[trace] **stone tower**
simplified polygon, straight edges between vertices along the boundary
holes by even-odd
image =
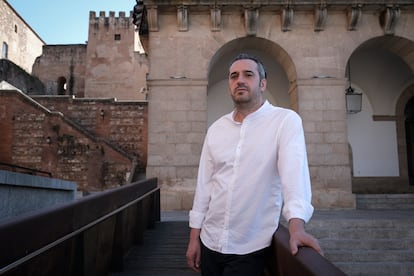
[[[135,27],[132,22],[132,15],[126,17],[124,12],[120,12],[118,17],[115,16],[115,12],[109,12],[109,17],[105,17],[105,12],[100,12],[98,18],[95,12],[90,12],[88,41],[86,57],[85,97],[101,98],[102,97],[114,97],[118,99],[139,100],[145,99],[145,95],[142,93],[145,81],[147,71],[146,56],[142,54],[136,46],[138,43]],[[113,91],[117,91],[115,96]]]

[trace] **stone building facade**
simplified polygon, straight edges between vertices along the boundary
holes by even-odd
[[[2,52],[1,58],[6,58],[13,61],[16,64],[23,68],[27,72],[31,73],[34,59],[42,54],[42,46],[46,44],[39,36],[12,7],[6,0],[0,0],[0,40]]]
[[[161,190],[161,207],[165,210],[187,210],[191,207],[196,182],[198,162],[205,133],[209,125],[220,116],[233,110],[227,90],[227,70],[229,61],[239,52],[247,52],[262,58],[268,73],[267,99],[273,104],[293,109],[302,117],[307,145],[314,204],[316,208],[355,208],[355,193],[414,193],[414,165],[414,111],[414,27],[414,1],[408,0],[377,2],[361,1],[357,4],[344,1],[307,1],[295,2],[258,0],[182,1],[144,0],[148,33],[140,38],[146,52],[138,51],[139,41],[130,16],[99,13],[90,12],[89,37],[87,45],[45,46],[41,57],[36,60],[32,71],[47,86],[47,98],[31,97],[50,110],[58,110],[96,136],[109,140],[128,152],[134,149],[147,177],[158,177]],[[356,113],[347,113],[345,90],[351,86],[362,96],[362,110]],[[144,107],[144,127],[137,134],[135,125],[138,121],[127,117],[136,111],[132,103],[141,103]],[[112,111],[125,117],[104,123],[99,119],[102,109],[106,121],[107,112],[122,103],[129,103],[131,109]],[[128,127],[114,128],[120,122],[128,122]],[[102,108],[100,101],[107,101],[107,108]],[[65,98],[63,104],[56,104],[60,97]],[[137,135],[143,137],[141,141],[132,139]],[[48,72],[47,68],[53,68],[53,73]]]
[[[42,54],[37,57],[33,65],[33,75],[38,77],[45,86],[44,94],[49,95],[67,95],[79,97],[84,97],[85,85],[86,61],[86,45],[81,44],[79,45],[44,45],[43,48]]]
[[[119,12],[119,16],[115,16],[115,12],[109,12],[109,17],[102,10],[97,17],[96,12],[90,11],[88,41],[86,45],[44,45],[42,54],[37,58],[33,68],[33,75],[38,76],[46,86],[48,95],[69,95],[81,98],[115,98],[119,100],[137,101],[146,100],[146,78],[148,70],[148,58],[139,46],[140,44],[131,15],[126,16],[125,12]]]
[[[263,60],[268,70],[269,82],[267,96],[272,103],[294,109],[301,115],[304,125],[312,184],[314,206],[318,208],[355,208],[355,193],[413,193],[413,187],[409,183],[409,166],[406,159],[413,160],[407,148],[411,142],[406,140],[404,109],[412,95],[414,59],[414,18],[413,1],[400,1],[381,4],[361,0],[358,5],[342,1],[306,1],[297,3],[281,1],[181,1],[147,0],[145,4],[147,9],[149,34],[148,42],[149,62],[149,132],[147,176],[158,176],[162,191],[163,209],[187,209],[191,207],[200,150],[207,127],[217,117],[232,110],[227,91],[227,65],[237,52],[250,52]],[[347,115],[345,91],[349,85],[349,64],[352,64],[352,85],[362,93],[362,112]]]
[[[147,58],[145,54],[142,54],[137,46],[139,44],[135,29],[135,25],[132,24],[132,15],[125,16],[125,12],[120,12],[119,17],[115,17],[115,12],[109,12],[109,17],[105,17],[105,12],[100,12],[98,18],[95,13],[90,11],[88,44],[86,58],[85,93],[85,97],[115,97],[121,100],[145,100],[145,88],[146,74],[148,71]]]

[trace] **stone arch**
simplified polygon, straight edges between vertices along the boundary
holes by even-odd
[[[397,175],[369,176],[363,174],[361,179],[353,177],[353,190],[358,193],[394,193],[409,192],[408,181],[407,147],[404,110],[408,102],[414,95],[414,62],[407,57],[414,52],[414,42],[405,38],[393,36],[381,36],[367,40],[354,50],[349,59],[354,69],[352,75],[352,83],[356,85],[363,94],[363,103],[372,107],[371,113],[363,115],[364,111],[356,115],[348,115],[348,121],[349,139],[352,140],[352,127],[349,123],[357,124],[363,121],[368,122],[372,125],[390,124],[387,133],[393,132],[395,136],[395,145],[396,159],[395,163]],[[365,133],[370,133],[370,127],[364,126]],[[379,148],[385,148],[377,143],[369,143]],[[382,139],[382,135],[377,133],[374,137]],[[369,162],[369,156],[365,155],[365,162]],[[352,158],[358,159],[355,153]],[[354,164],[355,172],[358,166]],[[356,151],[358,147],[352,147]],[[386,159],[391,160],[390,155]]]
[[[405,123],[406,119],[405,110],[407,105],[414,97],[414,82],[404,90],[398,100],[396,107],[396,120],[397,126],[398,148],[400,168],[400,175],[403,180],[408,181],[409,173],[408,163],[407,148],[406,132],[407,132]]]
[[[414,71],[414,60],[412,57],[414,54],[414,42],[411,40],[404,37],[398,36],[391,36],[385,35],[378,37],[372,38],[368,40],[359,46],[357,50],[364,50],[373,48],[385,50],[395,54],[405,61],[410,68],[413,73]]]
[[[404,111],[405,119],[404,121],[406,142],[407,162],[408,181],[410,185],[410,186],[414,186],[414,97],[411,97],[406,104],[405,107]],[[414,89],[414,84],[413,87]]]
[[[288,108],[296,109],[297,105],[296,100],[296,73],[294,65],[291,59],[285,50],[275,43],[267,39],[255,37],[245,37],[235,39],[225,44],[215,53],[210,62],[208,69],[208,85],[207,94],[208,126],[216,119],[222,115],[231,111],[233,105],[228,94],[227,82],[228,68],[230,62],[238,53],[243,52],[251,54],[259,58],[263,63],[266,69],[268,78],[268,88],[265,92],[266,98],[273,104]]]

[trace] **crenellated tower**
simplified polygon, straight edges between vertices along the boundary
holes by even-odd
[[[86,69],[85,97],[114,97],[119,99],[138,100],[145,99],[145,95],[141,92],[145,84],[145,78],[147,71],[147,66],[146,57],[138,46],[140,45],[138,36],[132,17],[132,11],[127,17],[125,12],[120,12],[118,17],[115,16],[115,12],[111,11],[108,17],[102,10],[97,17],[95,12],[91,11],[89,18],[89,29],[86,59],[87,60]]]
[[[111,11],[109,12],[109,16],[106,16],[106,13],[104,11],[100,11],[98,16],[96,16],[96,12],[90,10],[89,21],[89,39],[93,39],[97,37],[100,38],[116,34],[126,34],[134,32],[134,26],[132,22],[132,11],[128,17],[127,17],[125,12],[120,12],[118,17],[115,16],[115,12]],[[104,32],[101,31],[104,30]]]

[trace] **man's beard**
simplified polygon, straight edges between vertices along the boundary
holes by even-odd
[[[247,96],[249,97],[239,97],[235,96],[234,98],[233,96],[233,100],[236,105],[246,104],[251,102],[252,98],[251,100],[251,97]]]
[[[233,93],[232,98],[235,104],[244,104],[249,103],[252,99],[251,95],[250,94],[250,90],[245,86],[239,86],[235,89],[235,93]],[[246,90],[241,93],[237,92],[237,88],[238,89],[241,88],[242,88]]]

